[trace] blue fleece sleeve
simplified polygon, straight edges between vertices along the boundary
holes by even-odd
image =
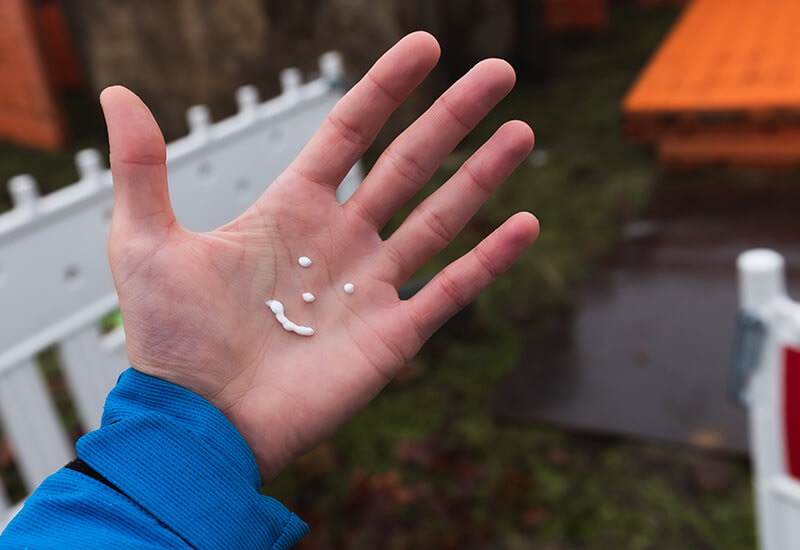
[[[122,375],[106,401],[101,428],[82,437],[77,444],[78,457],[100,476],[100,480],[75,470],[65,468],[47,478],[27,500],[23,509],[0,536],[0,549],[100,549],[185,548],[204,549],[288,549],[308,532],[306,524],[275,500],[260,494],[260,476],[252,453],[239,433],[220,411],[201,397],[177,386],[129,369]]]

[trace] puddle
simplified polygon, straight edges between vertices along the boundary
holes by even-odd
[[[579,292],[576,309],[549,333],[531,343],[517,368],[499,385],[492,400],[492,410],[499,418],[542,421],[576,429],[680,443],[733,452],[747,452],[747,412],[728,398],[729,373],[737,304],[735,260],[740,251],[757,247],[774,248],[786,257],[790,294],[800,296],[800,186],[783,184],[715,184],[666,186],[655,196],[648,216],[625,227],[623,239],[594,272]]]

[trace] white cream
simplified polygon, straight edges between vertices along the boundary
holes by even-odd
[[[306,292],[302,294],[302,299],[307,303],[311,303],[315,301],[315,297],[312,293],[308,292]]]
[[[346,283],[343,288],[344,288],[344,291],[349,294],[353,294],[355,289],[354,284],[350,283]]]
[[[303,336],[312,336],[315,331],[310,327],[300,326],[289,320],[284,313],[284,306],[280,301],[274,300],[269,300],[264,303],[271,309],[271,311],[275,314],[276,318],[281,324],[285,330],[296,333]]]
[[[298,263],[303,267],[308,267],[312,265],[312,263],[311,259],[305,256],[301,256],[298,260]]]

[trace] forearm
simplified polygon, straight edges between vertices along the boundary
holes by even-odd
[[[0,548],[108,548],[113,544],[118,548],[289,548],[307,532],[307,526],[278,502],[260,494],[260,479],[254,458],[241,436],[225,417],[207,401],[182,388],[131,370],[125,372],[106,402],[101,428],[81,438],[77,445],[79,467],[64,468],[43,482],[0,538]]]

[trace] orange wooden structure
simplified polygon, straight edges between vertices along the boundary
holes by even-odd
[[[79,86],[80,81],[57,5],[53,2],[43,3],[35,10],[30,0],[1,0],[0,5],[0,139],[7,139],[31,146],[52,149],[61,148],[66,142],[66,130],[64,118],[54,89],[54,85]]]
[[[68,88],[75,89],[83,87],[85,83],[77,59],[60,4],[55,0],[40,1],[36,2],[36,14],[38,33],[47,67],[53,83],[58,88]]]
[[[800,30],[800,3],[796,0],[693,0],[622,102],[625,134],[633,140],[655,143],[662,159],[667,162],[696,164],[713,163],[760,165],[800,165],[800,58],[797,47]]]
[[[594,30],[602,28],[606,25],[608,8],[608,0],[543,0],[543,14],[546,27],[552,31],[573,31]]]

